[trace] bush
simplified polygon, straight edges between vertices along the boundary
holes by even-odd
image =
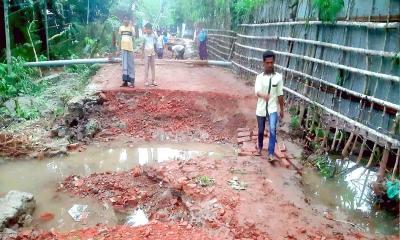
[[[296,130],[300,128],[300,124],[299,117],[296,115],[292,116],[291,115],[290,125],[291,129]]]
[[[336,21],[337,16],[339,12],[343,9],[344,5],[344,0],[313,0],[313,8],[318,11],[318,15],[320,20],[323,21],[332,22]]]
[[[8,98],[18,96],[23,94],[30,95],[35,95],[41,90],[41,86],[32,81],[34,78],[38,77],[38,71],[35,69],[23,66],[24,59],[20,57],[16,58],[13,58],[12,73],[8,75],[8,69],[7,64],[0,64],[0,96],[2,99],[2,101],[6,101]]]

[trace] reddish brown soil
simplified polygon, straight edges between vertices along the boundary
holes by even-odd
[[[223,160],[214,160],[202,158],[183,162],[174,161],[152,167],[136,168],[129,172],[115,173],[94,174],[86,178],[70,177],[65,180],[62,188],[74,195],[89,196],[110,202],[119,209],[133,207],[137,205],[144,206],[152,220],[156,220],[164,222],[184,222],[201,229],[213,239],[362,239],[370,239],[365,235],[355,232],[347,226],[327,219],[320,215],[313,212],[307,204],[290,200],[276,188],[281,180],[274,181],[280,169],[271,167],[264,159],[256,157],[241,157],[237,158],[227,158]],[[247,189],[239,192],[231,188],[226,182],[234,176],[238,176],[240,180],[248,183]],[[215,184],[208,187],[202,187],[195,183],[195,177],[205,175],[215,179]],[[299,186],[289,185],[284,192]],[[289,172],[292,178],[294,173]]]
[[[357,232],[348,225],[326,219],[321,212],[309,205],[301,191],[295,171],[271,166],[263,157],[248,157],[231,157],[220,160],[200,158],[184,162],[173,161],[150,167],[135,168],[130,171],[116,173],[110,172],[93,174],[87,177],[71,176],[65,179],[59,189],[74,195],[93,198],[111,203],[116,210],[123,211],[139,206],[143,207],[152,222],[148,225],[136,228],[125,226],[100,226],[66,233],[50,232],[19,232],[19,239],[224,239],[374,239],[378,237]],[[193,67],[181,64],[162,63],[156,66],[159,87],[155,89],[144,88],[143,65],[137,67],[137,88],[120,88],[120,65],[105,66],[94,78],[93,82],[103,91],[102,97],[107,100],[95,117],[101,122],[104,130],[97,137],[117,136],[121,134],[128,134],[146,139],[155,138],[162,134],[179,141],[234,142],[237,128],[247,127],[255,128],[254,113],[255,100],[252,88],[246,86],[228,71],[212,67]],[[226,182],[235,176],[247,183],[247,189],[242,191],[233,190]],[[196,176],[205,175],[215,179],[214,185],[207,187],[198,186],[195,181]],[[115,121],[123,122],[126,128],[116,125]]]
[[[175,90],[169,90],[153,89],[151,90],[139,89],[132,91],[113,91],[105,92],[102,97],[106,98],[104,115],[101,116],[103,123],[115,116],[127,125],[127,129],[121,129],[110,126],[109,130],[114,133],[129,133],[134,136],[147,139],[151,138],[155,138],[157,134],[161,132],[172,137],[179,135],[182,138],[187,138],[209,142],[217,141],[230,142],[236,138],[236,129],[242,126],[246,126],[249,122],[239,108],[240,97],[220,93],[204,92],[187,92]]]
[[[80,239],[84,240],[91,239],[114,240],[140,240],[144,239],[165,240],[187,240],[189,235],[192,239],[205,240],[212,239],[200,230],[191,226],[186,223],[174,224],[161,223],[156,221],[153,221],[147,225],[139,227],[119,226],[111,227],[100,225],[95,227],[73,231],[68,233],[46,232],[36,230],[32,230],[21,232],[16,239],[21,240],[63,240]]]

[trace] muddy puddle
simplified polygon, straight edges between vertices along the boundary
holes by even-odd
[[[32,225],[44,229],[49,230],[53,228],[59,231],[67,231],[88,226],[93,226],[99,223],[114,225],[136,220],[132,220],[132,214],[128,215],[116,213],[109,204],[86,198],[71,197],[65,194],[56,191],[61,181],[71,174],[86,176],[96,172],[115,171],[124,171],[138,165],[153,164],[173,160],[187,160],[196,157],[205,156],[213,158],[220,158],[235,154],[234,149],[223,145],[193,144],[164,144],[150,143],[135,145],[124,142],[94,144],[85,151],[73,153],[68,156],[44,160],[20,160],[16,161],[0,160],[0,196],[11,190],[16,190],[30,192],[35,196],[37,206],[34,213]],[[88,216],[80,222],[74,221],[68,212],[75,204],[86,205]],[[53,220],[46,222],[40,219],[42,213],[52,212],[55,216]]]
[[[368,169],[358,166],[352,161],[343,161],[332,156],[329,161],[329,171],[335,171],[334,177],[323,177],[320,173],[313,169],[307,169],[304,173],[302,181],[303,181],[305,195],[320,209],[332,213],[334,219],[351,224],[357,229],[375,234],[394,235],[399,234],[398,218],[387,212],[374,209],[373,204],[373,193],[370,185],[377,179],[377,172],[373,169]]]

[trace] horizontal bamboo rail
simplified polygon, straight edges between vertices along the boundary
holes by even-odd
[[[224,61],[225,61],[227,60],[218,54],[214,52],[216,52],[224,54],[224,53],[221,52],[211,46],[208,46],[209,50],[210,53],[220,59]]]
[[[312,40],[297,38],[286,37],[270,36],[250,36],[239,34],[236,35],[242,38],[252,39],[269,40],[276,40],[291,41],[295,42],[306,43],[319,46],[327,47],[340,50],[346,51],[363,54],[370,55],[385,57],[395,57],[397,53],[391,52],[379,51],[360,48],[346,46],[338,44],[329,43],[325,42]]]
[[[315,58],[291,53],[272,50],[271,51],[273,52],[280,55],[298,58],[303,60],[310,61],[328,66],[345,70],[351,72],[374,77],[380,78],[385,80],[389,80],[397,82],[400,82],[400,77],[391,75],[373,72],[356,68],[350,67],[343,65]],[[240,47],[256,51],[263,52],[267,49],[265,49],[257,48],[241,44],[240,44],[236,42],[235,44]]]
[[[354,27],[364,27],[372,29],[398,28],[400,25],[400,23],[398,22],[381,23],[375,22],[367,22],[345,21],[337,21],[333,23],[320,21],[294,21],[292,22],[273,22],[269,23],[251,24],[241,24],[238,26],[249,27],[258,27],[279,26],[284,26],[305,25],[329,25],[333,26]]]
[[[217,45],[218,47],[226,49],[228,51],[230,51],[230,48],[222,45],[217,42],[213,40],[208,40],[208,41]]]
[[[217,29],[207,29],[207,31],[211,31],[222,32],[227,32],[236,34],[236,32],[231,30],[227,30]]]
[[[228,35],[214,34],[208,34],[208,36],[213,36],[224,37],[228,38],[237,39],[235,38],[237,37]]]

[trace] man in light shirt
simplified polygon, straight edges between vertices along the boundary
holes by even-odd
[[[155,87],[157,84],[155,81],[155,64],[156,46],[157,38],[152,29],[152,25],[150,23],[146,23],[144,31],[145,33],[143,37],[144,38],[144,42],[142,48],[142,55],[144,60],[145,66],[145,86]],[[150,67],[151,69],[151,73],[152,75],[151,82],[148,81],[148,74]]]
[[[264,72],[257,76],[255,84],[255,92],[258,99],[256,110],[256,114],[258,126],[258,150],[260,155],[263,148],[264,132],[267,119],[269,123],[269,135],[268,160],[271,162],[276,160],[274,154],[276,139],[276,128],[278,121],[278,101],[279,103],[279,118],[283,119],[284,115],[283,80],[282,75],[274,71],[275,54],[271,51],[267,51],[263,53],[263,60]]]

